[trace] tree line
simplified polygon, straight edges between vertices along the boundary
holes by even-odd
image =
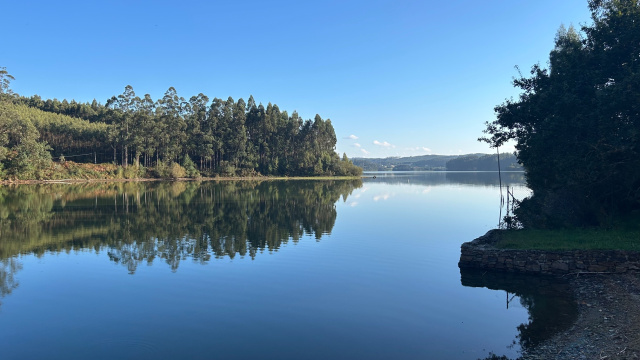
[[[110,162],[129,168],[182,166],[188,176],[233,176],[270,175],[292,176],[337,175],[356,176],[361,174],[361,169],[354,165],[345,154],[341,157],[335,152],[336,136],[331,120],[316,115],[313,119],[302,119],[296,111],[289,113],[270,103],[266,106],[257,103],[251,95],[246,102],[242,99],[211,99],[201,93],[186,100],[171,86],[161,99],[153,100],[149,94],[139,97],[131,86],[126,86],[123,93],[108,99],[104,105],[96,101],[85,103],[41,99],[38,95],[27,97],[12,93],[8,85],[13,78],[4,68],[0,68],[0,81],[2,92],[0,96],[0,162],[5,167],[4,176],[38,177],[37,168],[47,167],[50,160],[73,160],[79,162]],[[31,170],[21,165],[20,158],[43,160]],[[24,149],[24,133],[28,135],[32,149]]]
[[[589,0],[588,4],[593,24],[582,26],[580,33],[573,27],[561,27],[556,36],[554,49],[550,52],[548,69],[534,64],[528,76],[522,75],[514,80],[513,85],[522,91],[518,99],[508,100],[495,108],[497,119],[487,124],[485,141],[497,148],[509,140],[515,140],[518,159],[524,166],[528,186],[533,190],[533,196],[523,201],[516,211],[517,217],[525,227],[555,227],[611,224],[613,220],[630,215],[640,209],[640,4],[634,0]]]
[[[516,156],[510,153],[501,153],[498,158],[497,154],[478,155],[474,154],[460,156],[446,162],[446,170],[451,171],[518,171],[522,171],[522,167],[518,162]]]

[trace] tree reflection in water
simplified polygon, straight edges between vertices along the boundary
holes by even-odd
[[[212,258],[247,256],[253,258],[263,251],[276,251],[284,244],[290,241],[297,243],[303,236],[310,235],[317,240],[331,232],[337,217],[335,203],[342,197],[344,201],[354,190],[362,185],[361,180],[301,181],[260,181],[117,183],[66,185],[26,185],[0,188],[0,258],[6,262],[15,255],[29,253],[40,255],[48,251],[92,250],[98,252],[105,250],[110,259],[125,266],[132,275],[139,264],[160,259],[176,271],[181,261],[189,258],[204,264]]]
[[[22,269],[22,264],[18,262],[17,258],[12,257],[7,259],[0,259],[0,299],[10,294],[19,284],[15,276],[18,271]]]
[[[468,269],[460,269],[462,286],[475,287],[483,287],[493,290],[506,290],[505,303],[507,308],[517,295],[521,305],[527,309],[529,314],[529,322],[518,326],[518,340],[523,350],[530,349],[554,334],[565,329],[573,323],[577,317],[577,306],[571,290],[569,284],[561,279],[553,277],[516,274],[511,273],[493,272]]]

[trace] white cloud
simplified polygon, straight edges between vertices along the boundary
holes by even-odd
[[[355,140],[359,139],[359,137],[355,135],[352,134],[346,137],[344,137],[344,139],[348,139]]]
[[[390,198],[390,194],[383,194],[372,197],[374,198],[372,199],[377,202],[377,201],[382,200],[386,200]]]
[[[361,148],[362,149],[360,149],[363,154],[368,155],[370,154],[370,152],[366,150]]]
[[[429,153],[432,153],[432,151],[430,148],[422,146],[418,146],[414,147],[406,148],[403,150],[409,151],[413,151],[417,152],[422,151]]]
[[[361,146],[362,145],[358,143],[354,143],[353,146],[360,148]]]
[[[375,140],[374,139],[373,144],[379,146],[395,148],[395,145],[393,145],[387,142],[388,141],[381,142],[377,140]]]

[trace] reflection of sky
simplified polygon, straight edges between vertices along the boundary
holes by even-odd
[[[342,359],[362,358],[375,359],[475,359],[487,356],[489,351],[515,357],[518,348],[508,348],[517,335],[516,326],[528,320],[528,314],[515,299],[506,310],[506,292],[461,286],[458,265],[461,244],[483,234],[498,224],[499,187],[451,182],[374,182],[365,180],[364,186],[336,204],[337,220],[332,232],[318,241],[311,236],[286,244],[284,249],[256,257],[212,259],[204,266],[188,258],[181,261],[179,270],[173,273],[168,265],[156,260],[153,266],[140,266],[134,276],[110,260],[104,250],[98,253],[86,251],[20,257],[24,268],[17,274],[21,286],[4,299],[0,312],[0,339],[10,345],[2,353],[29,358],[65,353],[72,338],[78,358],[109,358],[126,357],[134,353],[142,357],[167,358],[199,358],[203,353],[232,354],[245,358],[269,356],[273,358]],[[253,346],[245,346],[248,338]]]
[[[528,320],[528,314],[516,298],[506,310],[506,292],[464,287],[460,283],[460,274],[457,264],[462,243],[473,239],[496,227],[499,219],[500,190],[498,186],[482,186],[449,182],[408,181],[398,182],[369,181],[365,180],[363,188],[354,190],[345,205],[338,208],[338,220],[332,236],[358,229],[359,235],[348,242],[353,257],[371,259],[375,273],[360,275],[391,283],[408,285],[397,287],[397,292],[378,294],[379,302],[396,304],[406,316],[402,321],[419,324],[425,341],[435,351],[430,356],[444,358],[480,358],[489,355],[481,349],[516,357],[518,346],[507,348],[517,337],[517,325]],[[528,193],[525,186],[517,185],[514,192],[517,196]],[[357,209],[352,207],[357,202]]]

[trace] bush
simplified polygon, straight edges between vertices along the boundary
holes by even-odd
[[[29,179],[41,179],[42,175],[41,171],[50,166],[51,162],[50,147],[45,143],[33,141],[25,141],[14,148],[15,150],[9,158],[8,169],[10,173],[20,179],[28,180]]]
[[[186,177],[187,173],[185,169],[180,164],[173,162],[170,166],[170,177],[173,178],[182,178]]]
[[[123,175],[125,179],[136,179],[142,177],[144,177],[146,173],[146,169],[142,166],[138,167],[133,166],[129,166],[125,168],[124,167],[124,171]]]
[[[219,169],[219,173],[221,176],[225,176],[229,177],[232,176],[236,176],[236,170],[235,166],[232,165],[226,161],[222,161],[220,164]]]
[[[200,173],[197,168],[195,164],[190,158],[188,155],[185,155],[182,164],[183,167],[186,172],[186,176],[190,178],[198,178],[200,177]]]
[[[153,175],[156,177],[161,178],[169,178],[170,176],[170,172],[168,166],[163,162],[159,160],[158,161],[153,171]]]
[[[123,167],[119,166],[118,165],[116,172],[116,178],[121,179],[125,178],[124,177],[124,171]]]

